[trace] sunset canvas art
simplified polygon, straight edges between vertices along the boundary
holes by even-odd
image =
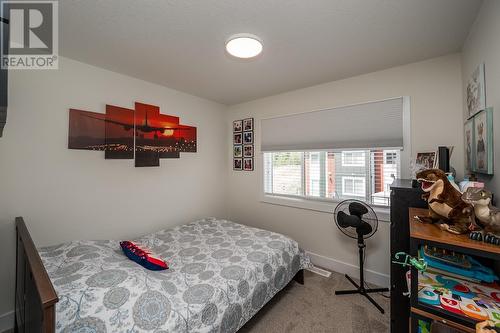
[[[179,158],[181,152],[197,152],[197,134],[196,127],[181,125],[178,117],[161,114],[158,106],[141,103],[135,103],[135,109],[130,109],[106,104],[106,114],[70,109],[69,122],[69,134],[68,149],[100,150],[105,151],[105,159],[135,159],[135,166],[139,167],[150,166],[159,166],[159,158]]]

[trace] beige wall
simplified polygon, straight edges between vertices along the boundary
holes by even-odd
[[[500,1],[496,0],[486,0],[482,6],[474,24],[464,45],[462,55],[463,90],[465,91],[468,79],[476,67],[481,63],[485,63],[486,95],[486,103],[488,107],[493,107],[494,111],[493,122],[494,120],[494,166],[498,166],[500,162],[500,144],[498,139],[500,135],[500,26]],[[486,181],[487,188],[494,192],[498,198],[500,194],[500,177],[498,174],[492,177],[479,175],[481,179]],[[466,109],[464,102],[464,119],[465,121]],[[498,168],[495,167],[495,171],[498,172]]]
[[[226,132],[225,115],[226,107],[197,97],[67,59],[62,59],[58,71],[11,71],[9,79],[9,106],[7,126],[0,142],[0,250],[1,255],[0,286],[0,325],[11,317],[2,315],[12,310],[14,302],[14,216],[24,215],[35,242],[39,246],[75,239],[125,239],[170,226],[187,222],[203,216],[226,216],[224,183],[227,177]],[[161,159],[161,167],[135,168],[133,160],[105,160],[103,152],[67,150],[68,108],[74,108],[105,113],[105,103],[132,108],[136,100],[160,106],[161,112],[179,116],[183,124],[198,126],[198,153],[182,153],[180,159]]]
[[[260,126],[260,119],[274,116],[346,105],[401,96],[411,96],[411,135],[413,152],[434,149],[439,145],[453,145],[455,148],[452,159],[452,165],[457,169],[459,176],[463,176],[462,90],[460,54],[437,58],[347,79],[328,83],[257,100],[230,107],[227,117],[227,141],[231,142],[231,124],[233,120],[254,116],[256,125],[256,155],[254,172],[229,171],[229,194],[228,199],[229,215],[233,220],[287,234],[296,239],[304,249],[334,260],[322,258],[322,262],[349,271],[357,264],[357,249],[354,241],[343,236],[334,225],[332,214],[271,204],[260,202],[262,175],[262,156],[259,150]],[[378,232],[368,243],[367,260],[367,268],[376,274],[369,274],[374,281],[386,281],[390,266],[389,257],[389,224],[383,221]]]

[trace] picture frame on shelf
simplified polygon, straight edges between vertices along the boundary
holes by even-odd
[[[254,129],[254,119],[252,118],[246,118],[248,119],[243,119],[243,131],[253,131]]]
[[[494,154],[493,147],[493,108],[488,108],[475,114],[473,119],[474,131],[473,168],[474,172],[492,175],[494,174],[493,165]]]
[[[234,145],[233,148],[233,157],[238,158],[242,158],[243,156],[243,145]]]
[[[254,146],[252,145],[243,145],[243,157],[247,158],[250,157],[254,157]]]
[[[242,132],[243,125],[243,121],[241,120],[236,120],[234,121],[233,122],[233,131],[234,133],[241,132]]]
[[[416,171],[435,168],[437,164],[437,152],[435,151],[428,151],[426,152],[417,152],[416,159],[415,158]]]
[[[254,169],[254,159],[252,158],[243,158],[243,170],[246,171],[253,171]]]
[[[234,158],[233,161],[233,170],[237,171],[241,171],[243,168],[243,159],[241,158]]]
[[[253,131],[249,131],[251,132],[243,132],[243,144],[247,145],[255,143],[254,142],[254,135]]]

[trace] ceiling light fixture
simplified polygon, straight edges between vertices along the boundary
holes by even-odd
[[[245,33],[237,34],[230,37],[226,42],[226,49],[229,54],[233,56],[238,58],[242,58],[246,59],[255,57],[261,53],[263,48],[263,44],[259,37],[251,34]]]

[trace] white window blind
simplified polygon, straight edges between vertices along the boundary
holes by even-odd
[[[386,100],[329,109],[261,120],[261,151],[265,152],[288,151],[338,150],[384,148],[404,148],[403,131],[403,97]]]

